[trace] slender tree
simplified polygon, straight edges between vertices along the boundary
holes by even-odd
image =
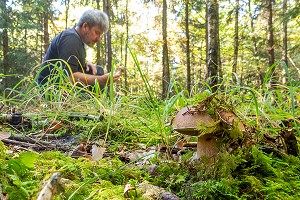
[[[106,47],[106,63],[107,71],[109,72],[111,71],[112,61],[112,52],[111,35],[111,24],[108,26],[110,27],[105,37]],[[110,20],[111,18],[111,4],[110,0],[104,0],[104,9],[109,18]]]
[[[125,59],[124,64],[125,62],[125,67],[127,70],[127,65],[128,55],[127,47],[129,39],[129,15],[128,4],[129,4],[128,0],[126,0],[125,15],[126,34],[125,45],[125,56],[124,54]],[[126,70],[124,75],[125,81],[125,93],[127,96],[127,92],[129,88],[128,85],[128,75]]]
[[[66,8],[65,13],[65,29],[68,29],[68,24],[69,14],[70,4],[70,0],[64,0],[65,8]]]
[[[268,65],[271,66],[275,63],[274,46],[274,41],[273,24],[273,0],[267,0],[267,13],[268,21],[267,25],[268,43],[268,56],[269,60]],[[275,66],[272,70],[271,74],[273,74],[275,70]]]
[[[287,29],[288,19],[285,17],[287,12],[287,0],[283,0],[283,30],[282,34],[283,42],[282,61],[286,64],[286,67],[288,67],[287,49],[288,48],[287,45]],[[283,74],[282,79],[282,83],[285,84],[286,82],[286,73],[285,69],[282,70]]]
[[[232,71],[233,73],[237,73],[238,54],[239,48],[239,16],[239,0],[236,0],[235,5],[235,23],[234,40],[234,58],[233,62]],[[235,74],[234,76],[233,74],[232,78],[235,83],[237,80]]]
[[[45,54],[48,48],[50,43],[49,38],[49,30],[48,26],[49,16],[48,10],[49,9],[43,11],[43,32],[44,48],[44,52]]]
[[[209,84],[213,91],[216,91],[217,87],[216,86],[218,83],[218,66],[220,62],[219,59],[219,51],[220,47],[219,42],[219,7],[218,0],[207,0],[207,15],[206,13],[207,20],[206,18],[207,24],[207,72],[207,76]]]
[[[3,73],[4,75],[8,75],[9,73],[9,44],[8,31],[9,17],[8,17],[9,11],[7,7],[6,6],[6,0],[1,0],[2,19],[1,20],[2,24],[0,28],[2,28],[2,32],[3,50]],[[3,87],[6,88],[7,88],[8,84],[8,79],[6,76],[3,80]]]
[[[250,29],[252,37],[251,37],[253,44],[253,52],[256,57],[258,51],[257,48],[257,44],[255,35],[254,22],[253,16],[252,13],[251,0],[248,0],[248,10],[250,22]]]
[[[163,44],[163,53],[162,58],[163,62],[163,66],[162,85],[162,97],[163,99],[167,97],[168,90],[170,82],[170,78],[169,59],[168,50],[167,31],[167,0],[163,0],[163,9],[162,22],[162,26]]]
[[[189,93],[190,95],[191,89],[191,73],[190,56],[190,41],[189,24],[189,0],[185,0],[185,25],[186,43],[186,58],[187,76],[187,90]]]
[[[101,41],[98,41],[96,45],[96,61],[97,65],[102,65],[101,60]],[[96,0],[96,6],[99,11],[100,9],[100,0]]]
[[[263,78],[262,74],[261,69],[258,64],[258,58],[257,60],[258,52],[258,47],[256,33],[254,27],[254,17],[252,13],[252,11],[251,0],[248,0],[248,10],[250,22],[250,26],[251,38],[253,45],[253,52],[252,52],[254,59],[256,67],[257,66],[258,66],[256,70],[257,72],[257,81],[260,86],[263,82]]]

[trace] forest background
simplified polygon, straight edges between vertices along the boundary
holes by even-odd
[[[300,98],[299,37],[299,1],[215,0],[156,1],[124,0],[86,1],[68,0],[61,1],[43,0],[1,0],[0,29],[0,82],[1,100],[0,163],[0,198],[19,199],[35,199],[43,186],[43,181],[58,171],[69,182],[63,186],[67,189],[58,195],[58,199],[125,199],[124,187],[128,182],[133,186],[138,186],[145,181],[170,191],[184,199],[299,199],[300,181],[299,150],[299,102]],[[114,66],[123,65],[128,69],[117,84],[110,82],[109,95],[101,95],[96,83],[95,91],[62,81],[55,85],[48,84],[42,87],[35,87],[36,74],[51,40],[64,29],[73,27],[83,12],[91,8],[103,10],[110,16],[110,30],[94,49],[88,49],[88,60],[106,67],[107,71],[114,70]],[[196,105],[197,111],[212,116],[215,122],[196,127],[204,135],[212,133],[223,137],[218,141],[221,150],[215,160],[194,160],[195,149],[178,148],[182,142],[195,142],[196,137],[185,138],[173,129],[174,113],[188,105]],[[74,152],[82,145],[106,147],[104,159],[99,158],[98,162],[89,162],[88,156],[93,155],[91,148],[78,157]],[[142,158],[134,154],[141,151],[155,156],[145,162],[143,169],[138,166]],[[245,130],[239,129],[239,121],[247,125]],[[27,138],[24,148],[12,144],[21,144]],[[224,112],[230,117],[221,117]]]
[[[53,37],[63,30],[74,26],[77,20],[84,11],[90,8],[98,8],[109,13],[111,25],[110,32],[99,43],[95,49],[88,49],[88,60],[106,67],[109,72],[111,64],[122,65],[128,69],[125,77],[118,83],[126,92],[137,93],[143,90],[140,83],[142,79],[128,50],[134,53],[138,59],[141,68],[147,77],[152,89],[165,97],[169,83],[175,81],[179,83],[190,92],[197,92],[200,85],[204,83],[209,77],[218,76],[218,83],[231,78],[232,72],[236,74],[234,82],[252,87],[261,85],[269,67],[273,65],[272,73],[280,78],[276,80],[285,83],[284,71],[280,61],[285,62],[294,80],[299,80],[299,36],[300,22],[298,1],[291,0],[275,1],[268,0],[264,1],[246,0],[224,1],[179,1],[141,1],[137,0],[107,1],[88,1],[66,0],[62,1],[42,0],[11,1],[1,0],[0,36],[1,74],[0,81],[0,89],[12,87],[25,77],[33,78]],[[218,40],[216,48],[218,58],[215,62],[216,71],[209,74],[209,57],[208,44],[210,33],[206,33],[207,28],[206,18],[215,16],[217,21],[216,27]],[[217,10],[208,10],[206,14],[207,5],[217,6]],[[218,16],[208,12],[219,12]]]

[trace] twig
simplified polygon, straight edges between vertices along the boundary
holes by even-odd
[[[36,147],[37,145],[29,143],[17,141],[8,139],[4,139],[1,141],[7,144],[11,144],[18,145],[24,147]]]
[[[99,192],[99,189],[98,189],[88,197],[84,200],[89,200]]]

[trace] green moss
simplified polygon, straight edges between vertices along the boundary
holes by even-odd
[[[2,141],[0,139],[0,161],[5,159],[6,157],[6,148]]]

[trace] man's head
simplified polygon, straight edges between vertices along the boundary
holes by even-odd
[[[99,10],[89,10],[85,12],[84,12],[77,24],[77,31],[78,29],[80,35],[83,40],[83,42],[92,47],[96,43],[101,39],[101,36],[107,32],[109,28],[109,20],[107,14]]]

